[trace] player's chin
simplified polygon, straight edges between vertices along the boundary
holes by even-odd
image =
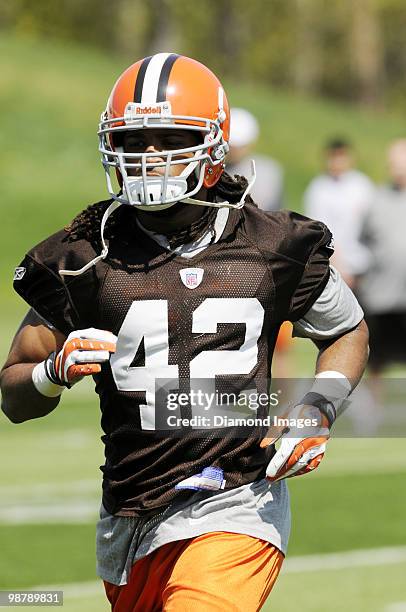
[[[151,207],[151,210],[142,210],[150,217],[159,219],[173,217],[173,215],[182,210],[185,205],[182,201],[175,203],[168,208],[161,210],[153,210]]]
[[[179,201],[168,207],[162,210],[153,210],[151,207],[151,210],[142,210],[150,217],[158,219],[173,218],[174,215],[181,214],[185,206],[189,206],[189,204],[183,201]],[[188,191],[192,191],[196,185],[196,181],[195,177],[188,177]]]

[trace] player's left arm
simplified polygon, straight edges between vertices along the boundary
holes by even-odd
[[[318,467],[323,456],[333,423],[338,416],[344,402],[359,382],[365,369],[368,357],[368,329],[363,317],[362,311],[355,297],[333,267],[327,285],[322,293],[303,318],[294,324],[295,335],[311,338],[319,349],[316,365],[315,381],[309,392],[285,415],[291,419],[316,418],[318,424],[305,432],[299,428],[273,428],[261,445],[266,446],[281,438],[280,447],[267,467],[267,478],[272,481],[304,474]]]
[[[368,328],[363,318],[358,325],[353,329],[335,338],[323,340],[313,340],[319,350],[316,365],[316,375],[328,371],[338,372],[343,374],[349,382],[352,390],[357,386],[365,370],[367,364],[369,352],[368,344],[369,336]]]

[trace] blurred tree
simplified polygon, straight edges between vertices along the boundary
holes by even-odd
[[[406,0],[251,0],[198,0],[113,0],[0,0],[0,28],[12,30],[22,35],[64,39],[97,46],[107,52],[121,54],[125,63],[158,51],[174,51],[195,57],[223,76],[293,88],[302,91],[371,104],[390,102],[403,106],[406,102],[406,43],[404,32],[406,17]]]
[[[227,0],[218,0],[216,3],[216,12],[214,29],[215,39],[218,43],[219,65],[222,74],[229,76],[234,76],[237,66],[241,66],[242,55],[246,52],[248,43],[246,33],[247,16],[244,10],[245,0],[234,0],[234,3]]]
[[[295,37],[292,25],[292,0],[273,0],[267,3],[261,0],[248,3],[246,18],[249,23],[250,38],[244,49],[243,66],[251,81],[261,80],[280,86],[290,86],[292,81],[290,68],[292,64],[295,52]],[[238,76],[240,71],[238,65]]]
[[[379,14],[383,31],[384,47],[384,70],[386,87],[385,92],[386,98],[389,103],[404,111],[406,104],[406,85],[405,81],[406,69],[406,47],[405,34],[406,8],[403,0],[376,0],[379,7]]]
[[[296,32],[296,42],[295,57],[292,68],[293,82],[296,88],[307,93],[314,93],[319,91],[323,66],[323,55],[322,51],[320,19],[321,19],[320,3],[315,0],[295,0],[295,21],[294,25]]]
[[[213,68],[217,68],[217,46],[215,38],[211,30],[213,23],[212,7],[216,8],[216,4],[208,0],[202,0],[194,3],[189,0],[173,0],[170,2],[171,10],[171,18],[175,21],[179,34],[179,40],[177,51],[195,58],[201,61],[205,61]]]
[[[142,0],[115,0],[116,6],[115,26],[114,31],[115,47],[118,53],[122,54],[126,59],[127,63],[133,62],[145,55],[148,44],[147,38],[150,31],[150,12],[146,3]]]
[[[145,55],[150,55],[159,52],[164,52],[175,51],[178,45],[177,26],[177,21],[174,17],[172,7],[170,0],[149,0],[148,3],[150,21],[149,33]]]
[[[358,0],[351,5],[350,33],[352,69],[356,77],[356,97],[360,102],[368,104],[376,104],[381,101],[383,90],[383,46],[381,24],[375,0]]]
[[[353,90],[352,74],[350,70],[350,63],[348,37],[348,21],[351,8],[351,0],[321,0],[319,7],[320,15],[320,21],[319,25],[321,32],[320,36],[322,47],[323,67],[320,88],[320,93],[332,97],[344,99],[351,99]]]
[[[111,2],[95,0],[60,0],[56,2],[52,0],[17,0],[14,4],[13,10],[8,10],[6,25],[12,26],[19,33],[50,38],[54,37],[63,38],[98,46],[102,44],[111,50],[115,43],[114,31],[116,20],[116,11],[115,4]]]

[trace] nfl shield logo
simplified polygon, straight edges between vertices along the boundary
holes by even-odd
[[[197,274],[195,273],[188,273],[185,278],[186,280],[185,285],[191,288],[194,288],[197,284]]]
[[[198,268],[189,268],[180,270],[180,274],[182,282],[186,287],[190,289],[194,289],[199,286],[203,279],[204,269]]]

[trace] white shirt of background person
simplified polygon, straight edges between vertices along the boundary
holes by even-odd
[[[251,192],[251,196],[260,209],[268,211],[281,209],[283,205],[283,170],[281,165],[270,157],[256,153],[252,154],[259,135],[259,125],[255,117],[245,109],[233,107],[231,111],[230,136],[229,142],[230,148],[226,161],[226,171],[232,175],[239,174],[249,179],[251,175],[251,159],[255,160],[257,177]]]
[[[359,238],[364,219],[374,197],[375,187],[371,180],[363,173],[353,168],[353,158],[350,144],[346,140],[336,139],[331,141],[326,145],[325,152],[326,173],[318,176],[313,179],[307,188],[304,195],[304,211],[307,216],[323,221],[332,232],[334,237],[335,253],[332,261],[350,287],[354,286],[355,278],[366,270],[369,264],[369,252],[360,242]]]

